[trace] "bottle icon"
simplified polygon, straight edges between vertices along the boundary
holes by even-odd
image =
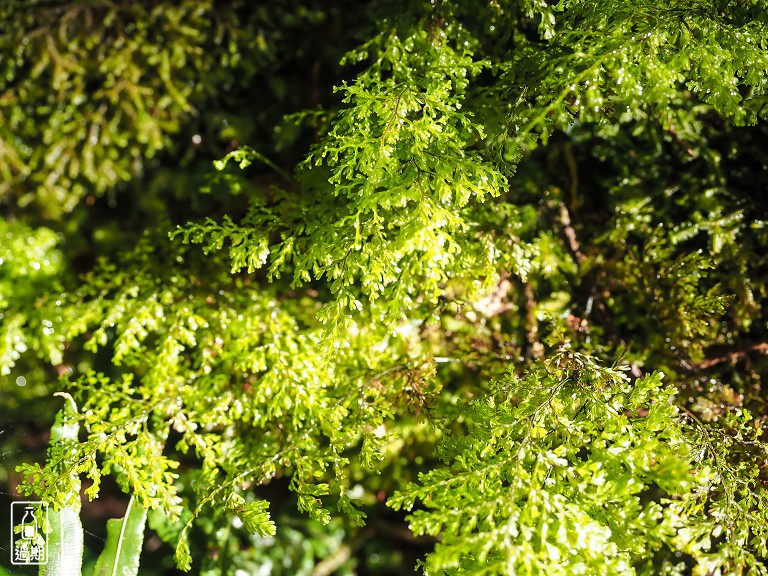
[[[21,526],[21,534],[23,539],[31,540],[35,538],[38,533],[38,522],[32,507],[25,507],[25,513],[22,519]]]
[[[44,565],[48,563],[48,543],[46,537],[48,522],[47,503],[31,501],[11,502],[11,538],[13,544],[11,548],[11,565]],[[0,572],[4,573],[0,568]]]

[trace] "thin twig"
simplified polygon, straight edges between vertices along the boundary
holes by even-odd
[[[578,191],[579,185],[578,166],[571,146],[565,146],[565,158],[570,174],[570,184],[569,188],[571,203],[571,208],[575,210],[578,208]],[[562,206],[561,208],[561,218],[562,216]]]
[[[528,357],[540,358],[542,356],[544,349],[538,337],[539,332],[538,321],[536,313],[536,301],[533,286],[530,281],[524,281],[524,295],[526,303],[526,329],[527,341],[529,346],[527,352]]]
[[[746,347],[733,350],[721,356],[713,358],[707,359],[693,366],[694,369],[699,369],[701,370],[710,368],[714,366],[734,359],[743,357],[752,352],[764,353],[768,354],[768,342],[763,342]]]
[[[585,260],[585,255],[581,252],[579,242],[571,222],[569,211],[565,203],[561,201],[559,204],[559,218],[570,249],[576,259],[577,263],[582,264]]]
[[[342,544],[339,548],[315,565],[309,576],[329,576],[334,573],[351,558],[352,554],[365,544],[365,542],[371,538],[373,532],[370,528],[358,533],[352,538],[352,541]]]

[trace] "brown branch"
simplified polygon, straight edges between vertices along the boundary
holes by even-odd
[[[328,556],[316,564],[309,576],[329,576],[335,572],[351,558],[352,554],[365,544],[366,541],[372,537],[372,529],[366,529],[354,535],[351,541],[343,544],[336,550]]]
[[[565,158],[570,174],[570,184],[569,189],[571,200],[571,206],[575,211],[578,207],[578,189],[579,185],[578,166],[571,146],[565,146]]]
[[[736,349],[728,352],[721,356],[707,359],[693,366],[694,369],[703,370],[728,361],[743,357],[752,352],[756,352],[768,354],[768,342],[764,342],[745,347]]]
[[[584,254],[580,251],[580,245],[574,229],[571,223],[569,211],[565,203],[561,201],[559,204],[559,218],[563,227],[563,231],[568,242],[568,245],[576,260],[580,264],[584,262],[585,258]]]
[[[536,311],[537,304],[532,283],[529,281],[524,281],[524,292],[526,311],[526,333],[528,345],[526,356],[529,357],[539,358],[543,355],[544,349],[538,337],[539,333],[539,329]]]
[[[692,149],[689,145],[677,132],[674,125],[670,119],[669,124],[668,132],[673,138],[675,142],[689,157],[693,159],[697,158],[699,154],[696,150]]]

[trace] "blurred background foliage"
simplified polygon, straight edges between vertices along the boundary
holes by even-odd
[[[660,369],[691,417],[728,433],[742,434],[736,416],[748,409],[754,430],[766,427],[768,247],[768,129],[765,122],[765,4],[622,2],[562,2],[557,13],[547,2],[431,3],[290,1],[258,6],[242,1],[8,0],[0,10],[0,381],[0,488],[5,503],[17,496],[19,462],[44,462],[48,430],[59,405],[50,395],[69,383],[81,404],[114,424],[141,417],[143,409],[167,416],[180,465],[177,486],[185,522],[223,469],[233,485],[247,456],[209,452],[204,440],[226,444],[237,433],[254,456],[281,455],[277,468],[245,482],[244,499],[268,499],[277,534],[252,536],[237,515],[223,505],[201,515],[188,532],[195,574],[404,574],[435,545],[436,537],[410,533],[402,513],[384,505],[393,492],[439,465],[436,443],[466,427],[461,403],[493,391],[490,382],[531,365],[561,344],[610,363],[626,362],[633,379]],[[308,255],[319,238],[348,246],[360,244],[349,217],[373,203],[408,233],[417,200],[397,188],[414,162],[393,154],[390,166],[363,156],[368,138],[385,141],[400,103],[411,115],[436,101],[430,115],[441,131],[427,124],[391,144],[400,155],[424,145],[429,161],[414,180],[445,178],[446,211],[471,224],[454,230],[462,256],[435,249],[449,273],[432,277],[429,257],[403,262],[425,273],[385,286],[342,289],[343,305],[322,310],[343,325],[350,307],[358,323],[333,370],[323,363],[321,305],[341,301],[322,251],[305,262],[288,251],[292,213],[311,221],[295,239]],[[84,503],[87,573],[104,541],[104,518],[122,515],[129,490],[147,480],[139,471],[133,480],[104,478],[99,499]],[[172,551],[182,530],[160,511],[152,511],[141,574],[178,574]],[[768,485],[768,457],[762,445],[727,441],[721,455],[736,467],[749,464],[756,491]],[[302,461],[336,470],[330,495],[310,492]],[[243,146],[256,151],[242,171],[233,161],[214,171],[211,164]],[[260,268],[279,241],[287,254],[282,277]],[[359,527],[342,497],[350,492],[369,518]],[[392,311],[373,301],[379,293],[398,305],[395,326],[379,321]],[[346,512],[322,525],[321,496]],[[197,221],[179,235],[205,251],[167,240],[170,230]],[[375,253],[352,273],[351,285],[360,284]],[[121,457],[100,445],[98,465]],[[365,409],[347,389],[350,382],[364,391]],[[190,425],[179,422],[175,399],[182,399]],[[306,438],[304,424],[332,427]],[[255,397],[253,415],[237,402]],[[293,172],[311,148],[308,164]],[[473,189],[485,174],[492,183]]]

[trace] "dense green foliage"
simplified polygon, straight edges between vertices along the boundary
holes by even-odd
[[[80,482],[90,500],[117,487],[130,499],[125,519],[112,521],[103,554],[85,550],[85,572],[109,573],[118,561],[135,574],[145,521],[160,543],[162,559],[142,573],[178,568],[204,574],[403,574],[420,558],[426,574],[768,574],[768,444],[761,437],[767,423],[768,281],[768,4],[763,0],[560,0],[381,2],[327,5],[307,0],[252,7],[248,1],[13,1],[5,7],[0,40],[0,170],[0,375],[9,429],[31,427],[23,408],[38,401],[46,428],[61,403],[50,395],[62,389],[72,396],[54,429],[81,429],[77,438],[51,438],[48,455],[20,455],[17,436],[0,437],[23,479],[17,490],[50,502],[61,516],[77,510]]]

